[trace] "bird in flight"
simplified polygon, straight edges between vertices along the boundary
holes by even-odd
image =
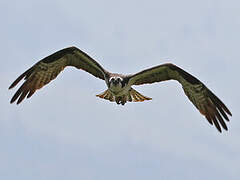
[[[41,88],[52,80],[56,78],[59,73],[67,66],[72,66],[85,71],[100,79],[104,80],[107,86],[107,90],[100,94],[96,95],[97,97],[101,98],[124,105],[127,102],[141,102],[147,100],[151,100],[151,98],[141,94],[131,87],[134,85],[150,84],[152,83],[170,80],[175,80],[179,82],[188,98],[208,121],[211,125],[215,125],[219,132],[221,132],[221,127],[228,131],[225,121],[229,121],[228,115],[233,116],[229,110],[219,98],[215,95],[199,80],[190,74],[174,64],[168,63],[160,65],[129,75],[124,75],[116,73],[111,73],[104,69],[101,65],[88,55],[76,47],[69,47],[51,54],[38,62],[22,74],[10,85],[9,90],[15,86],[24,78],[24,82],[11,99],[10,104],[17,100],[17,104],[21,103],[25,97],[30,98],[35,92],[37,90]]]

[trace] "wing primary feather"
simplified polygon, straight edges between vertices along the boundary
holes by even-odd
[[[211,119],[212,119],[215,126],[221,134],[222,131],[221,128],[215,116],[213,115],[211,115]]]
[[[211,99],[215,104],[218,110],[227,121],[229,121],[229,118],[228,117],[221,106],[220,104],[219,106],[219,102],[218,104],[215,99]]]
[[[211,125],[213,125],[213,124],[212,120],[209,115],[205,115],[206,118]]]
[[[31,89],[28,95],[27,94],[27,98],[29,98],[34,94],[36,90],[35,89]]]
[[[219,130],[219,127],[221,131],[221,127],[218,126],[220,126],[218,122],[219,121],[222,127],[227,131],[228,129],[225,122],[224,121],[219,112],[217,109],[217,108],[214,103],[214,102],[211,101],[211,99],[208,99],[207,102],[207,108],[205,108],[207,113],[210,118],[214,123],[215,127]],[[221,132],[220,130],[219,132]]]
[[[21,92],[20,88],[14,95],[11,100],[10,103],[11,103],[15,102],[17,98],[18,98],[21,93]]]
[[[228,121],[229,121],[229,118],[228,117],[221,107],[220,108],[218,104],[217,107],[217,108],[224,118]]]
[[[28,76],[29,77],[31,74],[33,70],[33,68],[30,68],[22,74],[10,85],[9,89],[13,88],[14,87],[25,77],[26,80]]]
[[[17,104],[21,103],[26,96],[29,92],[27,89],[23,91],[20,96],[17,102]]]
[[[212,101],[213,101],[225,110],[225,112],[231,116],[232,116],[232,113],[230,111],[220,99],[209,90],[210,96]]]
[[[218,120],[223,128],[227,131],[228,129],[226,125],[226,124],[221,116],[216,108],[215,109],[215,115],[216,115]]]
[[[15,102],[17,98],[21,95],[22,91],[23,88],[25,83],[17,90],[17,91],[12,98],[10,102],[11,103]]]
[[[203,106],[204,111],[199,111],[204,113],[201,114],[203,114],[211,125],[213,125],[213,122],[211,118],[210,112],[209,112],[207,107]]]

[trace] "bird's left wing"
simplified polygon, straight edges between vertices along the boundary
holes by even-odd
[[[229,121],[227,114],[231,116],[232,115],[228,108],[224,104],[221,100],[208,89],[203,83],[193,76],[175,65],[168,63],[144,70],[138,73],[129,76],[129,85],[138,85],[151,83],[164,81],[169,80],[177,80],[182,86],[185,93],[189,99],[195,106],[200,112],[200,113],[204,115],[210,124],[214,124],[217,129],[221,132],[221,128],[219,122],[223,128],[227,131],[227,127],[223,119]]]
[[[75,47],[69,47],[56,52],[49,56],[41,60],[34,65],[22,74],[13,82],[9,88],[10,89],[17,85],[24,77],[25,81],[22,85],[17,91],[12,98],[10,102],[12,103],[18,99],[17,104],[21,103],[23,99],[27,96],[27,98],[31,97],[37,89],[41,88],[52,80],[56,78],[59,73],[67,66],[73,66],[77,68],[85,71],[100,79],[105,80],[105,76],[107,72],[102,66],[89,56],[85,53],[79,49]]]

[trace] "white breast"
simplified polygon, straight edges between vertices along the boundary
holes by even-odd
[[[115,96],[118,96],[127,95],[129,90],[130,90],[131,87],[130,86],[126,86],[122,88],[121,84],[120,84],[116,86],[110,84],[110,85],[109,89],[111,93]]]

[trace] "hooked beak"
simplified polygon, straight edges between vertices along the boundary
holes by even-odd
[[[116,81],[113,81],[113,84],[116,85],[118,84],[118,81],[114,80]]]

